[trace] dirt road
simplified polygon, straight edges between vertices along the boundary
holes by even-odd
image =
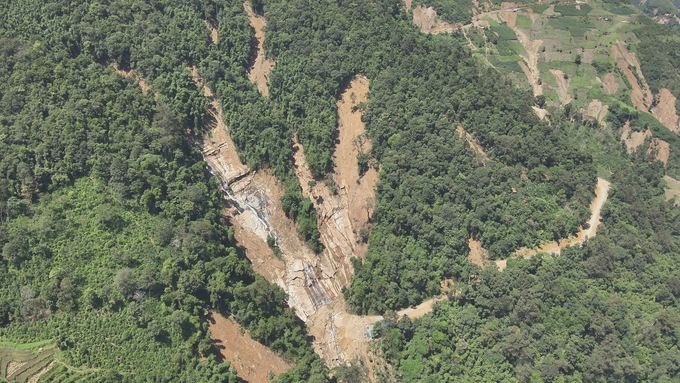
[[[596,196],[591,203],[590,208],[592,214],[588,222],[576,236],[561,240],[557,242],[553,242],[542,245],[535,249],[521,249],[517,251],[517,255],[525,258],[529,258],[540,252],[556,255],[560,253],[561,249],[567,246],[573,246],[583,244],[587,239],[595,236],[601,219],[601,210],[608,197],[608,193],[611,183],[599,177],[595,192]],[[499,260],[495,262],[501,272],[507,265],[507,260]]]

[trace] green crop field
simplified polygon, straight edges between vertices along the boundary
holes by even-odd
[[[494,32],[496,32],[499,36],[501,38],[505,40],[517,40],[517,37],[514,31],[509,27],[505,25],[499,25],[497,26],[491,26],[490,29]]]
[[[591,5],[585,4],[581,4],[578,10],[575,5],[556,5],[553,10],[560,13],[564,16],[583,16],[588,14],[592,9]]]
[[[534,13],[542,14],[550,5],[548,4],[539,4],[541,5],[537,5],[530,7],[532,9]]]
[[[549,20],[549,25],[554,28],[557,29],[569,31],[570,35],[574,37],[581,37],[588,31],[597,27],[589,20],[585,22],[579,18],[573,17],[559,17],[557,18]]]
[[[527,29],[531,28],[532,22],[530,18],[524,15],[518,15],[516,21],[516,27],[519,28],[523,29]]]

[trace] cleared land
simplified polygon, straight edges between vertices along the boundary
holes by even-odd
[[[0,379],[6,379],[6,381],[21,383],[31,383],[55,381],[63,381],[71,377],[74,381],[78,379],[86,379],[87,372],[94,370],[82,371],[73,368],[59,361],[56,357],[56,346],[47,342],[38,342],[30,344],[15,344],[5,343],[0,346]]]

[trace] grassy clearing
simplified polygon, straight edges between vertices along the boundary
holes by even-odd
[[[581,4],[578,10],[575,5],[556,5],[553,10],[560,13],[564,16],[584,16],[588,14],[592,9],[591,5],[585,4]]]
[[[514,31],[509,27],[505,25],[500,25],[496,26],[491,26],[490,29],[494,32],[498,34],[498,36],[504,40],[517,40],[517,37]]]
[[[541,14],[551,5],[547,4],[541,4],[539,5],[535,5],[531,7],[530,7],[533,11],[535,13]]]
[[[623,16],[631,15],[636,13],[636,11],[633,7],[625,6],[621,6],[619,7],[615,7],[608,10],[611,13],[618,15],[625,15]]]
[[[526,51],[523,46],[519,41],[508,41],[507,43],[510,48],[517,54],[524,54],[526,57]]]
[[[549,24],[552,28],[569,31],[572,37],[582,37],[588,31],[597,27],[589,20],[585,21],[581,18],[571,17],[560,17],[549,20]]]
[[[516,19],[516,24],[514,25],[518,28],[523,29],[527,29],[531,28],[532,24],[532,23],[531,19],[527,16],[523,15],[518,15]]]
[[[502,72],[521,72],[523,73],[521,68],[517,61],[502,61],[495,64],[493,65],[495,66]]]

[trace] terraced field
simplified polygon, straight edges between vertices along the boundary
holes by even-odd
[[[56,347],[48,342],[40,342],[28,344],[14,344],[6,343],[0,344],[0,377],[12,382],[23,383],[52,382],[68,382],[87,381],[89,374],[74,370],[60,362],[56,357]]]

